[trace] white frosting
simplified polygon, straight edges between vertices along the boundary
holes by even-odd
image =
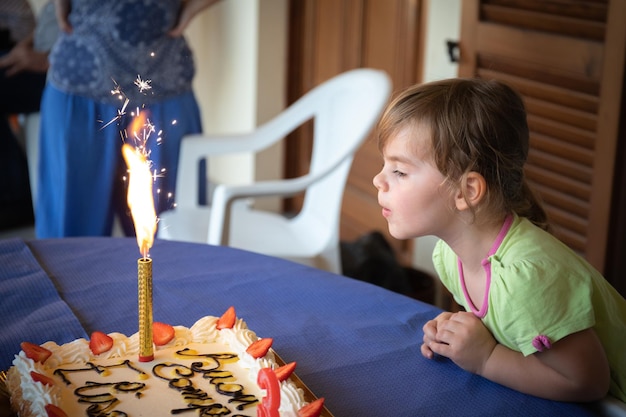
[[[182,357],[175,352],[185,348],[193,349],[198,355],[227,352],[236,354],[239,360],[222,360],[220,368],[229,372],[236,378],[233,383],[245,386],[244,393],[253,395],[260,401],[242,410],[235,409],[236,403],[228,404],[229,397],[218,393],[209,378],[203,378],[201,371],[185,379],[220,404],[232,410],[232,414],[257,416],[257,407],[265,393],[256,384],[257,376],[260,369],[268,367],[274,368],[278,366],[271,349],[265,357],[257,359],[245,352],[248,346],[259,338],[249,329],[243,320],[238,319],[232,329],[216,329],[217,317],[206,316],[200,319],[190,328],[175,326],[175,337],[169,344],[154,349],[155,359],[150,362],[138,362],[139,342],[138,333],[128,337],[120,333],[111,333],[114,343],[112,349],[99,355],[92,355],[87,339],[79,339],[60,346],[53,342],[47,342],[41,345],[53,353],[44,364],[35,363],[21,351],[13,361],[13,370],[18,372],[22,401],[30,404],[31,416],[46,416],[45,404],[54,404],[63,409],[68,416],[86,415],[87,404],[80,404],[75,389],[86,386],[88,381],[106,384],[123,381],[147,384],[141,391],[141,398],[137,399],[134,392],[122,392],[111,389],[100,389],[96,392],[112,393],[119,402],[115,408],[126,413],[130,417],[138,415],[162,415],[164,410],[188,408],[188,403],[183,400],[183,393],[168,387],[168,381],[153,374],[153,367],[160,363],[170,362],[190,367],[193,362],[214,363],[209,359],[196,356]],[[303,397],[303,391],[289,379],[280,383],[281,395],[280,415],[287,417],[296,417],[299,409],[306,404]],[[86,361],[99,366],[116,365],[130,359],[132,367],[113,367],[100,374],[94,370],[63,373],[72,384],[66,385],[61,375],[54,374],[55,368],[64,370],[85,368]],[[55,386],[47,386],[39,382],[34,382],[30,374],[31,370],[54,378]],[[168,367],[161,370],[167,379],[178,377]],[[86,395],[92,395],[96,390],[81,391]],[[197,411],[182,414],[196,415]]]

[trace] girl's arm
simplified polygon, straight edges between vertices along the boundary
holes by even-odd
[[[521,392],[549,399],[564,401],[592,401],[604,397],[608,391],[610,380],[610,372],[608,362],[603,348],[593,329],[587,329],[570,335],[553,344],[551,349],[526,356],[497,343],[482,321],[471,313],[461,312],[441,317],[426,324],[422,352],[429,358],[428,352],[432,352],[448,357],[464,369]]]

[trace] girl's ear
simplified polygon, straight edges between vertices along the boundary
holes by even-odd
[[[471,171],[463,176],[460,187],[455,197],[455,205],[458,211],[466,210],[471,207],[477,207],[486,194],[487,190],[486,182],[483,176],[477,172]]]

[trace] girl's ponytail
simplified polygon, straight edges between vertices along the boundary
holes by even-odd
[[[515,211],[518,216],[527,218],[534,224],[544,230],[549,232],[551,228],[549,224],[547,215],[539,199],[530,187],[525,179],[522,184],[520,204],[511,208]]]

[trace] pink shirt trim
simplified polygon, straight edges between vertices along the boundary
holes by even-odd
[[[489,258],[496,253],[509,230],[513,222],[513,215],[508,215],[505,219],[504,223],[486,258],[481,261],[481,262],[486,274],[486,283],[482,303],[480,310],[477,309],[470,297],[466,286],[462,263],[459,257],[457,261],[460,281],[464,296],[468,305],[473,313],[478,317],[481,318],[485,317],[488,309],[488,298],[491,281],[491,263]]]

